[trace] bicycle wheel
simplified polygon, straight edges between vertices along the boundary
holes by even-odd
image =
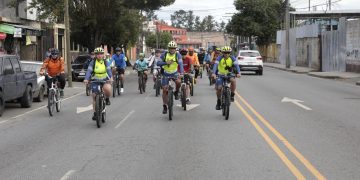
[[[102,102],[101,104],[101,99],[99,94],[97,94],[95,98],[95,105],[96,119],[96,123],[98,128],[102,127],[101,126],[102,120],[101,121],[102,115],[101,117],[102,108],[101,106]]]
[[[181,101],[183,109],[186,111],[186,90],[185,86],[182,86],[181,89]]]
[[[90,92],[91,88],[90,90],[90,84],[87,84],[86,87],[86,96],[90,96]]]
[[[193,96],[194,94],[194,79],[193,77],[191,82],[190,89],[190,95]]]
[[[156,97],[160,95],[160,92],[161,84],[160,80],[156,80],[156,86],[155,84],[156,88]]]
[[[102,106],[101,111],[102,109],[101,113],[101,117],[102,123],[105,123],[106,119],[106,106],[105,101],[102,101]]]
[[[146,80],[144,75],[143,77],[142,84],[143,91],[145,94],[146,90]]]
[[[225,113],[225,120],[228,120],[229,116],[230,106],[230,91],[228,88],[226,92],[225,103],[225,107],[224,105],[225,111],[224,109]]]
[[[138,77],[138,87],[141,95],[143,93],[142,84],[142,79],[143,79],[141,75]]]
[[[113,93],[112,94],[115,99],[117,87],[117,81],[115,81],[117,80],[113,81],[112,87]]]
[[[200,73],[200,78],[202,78],[203,70],[202,66],[201,68],[200,66],[199,75]]]
[[[172,120],[173,112],[173,90],[171,89],[169,89],[168,96],[168,109],[169,113],[168,111],[169,116],[169,120]]]
[[[222,115],[225,116],[225,104],[226,94],[224,88],[221,93],[222,94],[221,97],[221,103]]]
[[[58,91],[57,90],[55,98],[56,110],[58,112],[60,112],[61,107],[61,103],[60,92]]]
[[[48,109],[50,116],[53,116],[54,109],[55,105],[54,106],[55,96],[54,98],[55,94],[53,90],[49,90],[48,99]]]
[[[120,88],[123,87],[123,83],[119,78],[118,76],[117,81],[117,91],[118,95],[122,95],[121,94]]]

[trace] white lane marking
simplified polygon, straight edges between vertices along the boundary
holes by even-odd
[[[59,180],[68,180],[72,174],[73,174],[77,171],[75,170],[70,170]]]
[[[190,105],[186,105],[186,111],[189,111],[201,105],[199,104],[188,104]],[[182,105],[181,104],[177,104],[176,106],[182,108]]]
[[[295,99],[287,98],[289,97],[284,97],[281,102],[290,102],[306,110],[312,110],[312,109],[300,103],[305,102],[303,101]]]
[[[121,120],[115,128],[116,129],[120,127],[131,115],[135,112],[135,110],[131,110],[133,111],[129,112],[127,116],[122,120]]]
[[[39,110],[47,107],[47,105],[43,105],[45,106],[42,106],[38,108],[28,111],[22,114],[20,114],[16,116],[10,118],[4,121],[7,121],[11,119],[15,119],[19,117],[21,117],[25,115]],[[71,99],[77,96],[84,94],[86,92],[80,92],[82,93],[76,94],[74,95],[64,99],[61,101],[67,101],[65,100]]]
[[[5,121],[0,121],[0,124],[7,122],[9,120],[3,120]]]
[[[78,114],[84,112],[89,111],[93,109],[93,105],[91,103],[89,106],[83,107],[77,107],[76,113]]]

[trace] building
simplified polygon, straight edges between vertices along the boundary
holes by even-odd
[[[17,8],[9,7],[6,5],[12,0],[2,0],[0,3],[0,53],[13,54],[17,55],[23,60],[36,60],[40,61],[44,59],[45,53],[49,48],[54,47],[59,49],[64,57],[65,55],[65,41],[64,24],[54,24],[50,23],[46,20],[38,21],[36,9],[32,9],[28,8],[33,0],[26,0],[20,3]]]

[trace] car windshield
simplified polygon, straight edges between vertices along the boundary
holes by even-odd
[[[242,52],[241,51],[240,56],[249,57],[256,57],[261,55],[257,52]]]
[[[40,64],[23,63],[22,63],[22,67],[24,71],[26,71],[35,72],[38,76],[42,65]]]
[[[86,56],[78,56],[74,61],[75,64],[81,64],[85,63],[85,61],[90,57]]]

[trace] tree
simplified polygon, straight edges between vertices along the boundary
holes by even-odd
[[[175,11],[173,15],[171,15],[171,22],[172,26],[179,28],[185,28],[186,24],[184,23],[188,22],[186,20],[187,16],[187,12],[183,10],[178,10],[180,11]]]
[[[219,32],[223,32],[225,30],[226,24],[223,20],[222,22],[218,24],[217,28]]]
[[[135,44],[139,33],[142,22],[146,19],[142,16],[142,11],[149,11],[158,9],[162,6],[166,6],[172,4],[175,0],[154,0],[150,1],[136,0],[103,0],[99,1],[95,0],[72,0],[69,5],[70,11],[71,36],[73,40],[82,45],[91,49],[102,44],[118,45],[123,44]],[[43,19],[48,18],[54,22],[63,22],[63,10],[64,0],[32,0],[30,8],[36,8],[39,13],[39,18]]]
[[[216,27],[214,17],[211,15],[207,15],[209,16],[204,17],[205,26],[205,30],[208,31],[215,31],[215,25]]]
[[[232,19],[226,27],[227,31],[236,35],[244,36],[248,37],[257,36],[257,45],[267,45],[275,39],[275,35],[281,21],[282,20],[278,18],[281,16],[280,12],[281,8],[282,0],[259,0],[255,1],[251,0],[235,0],[234,4],[238,12],[232,16]]]
[[[153,33],[147,36],[146,41],[146,46],[153,48],[157,48],[156,39],[158,38],[156,37],[158,34],[159,39],[158,37],[159,48],[167,49],[167,45],[172,39],[172,35],[170,33],[166,32],[159,32],[157,35]]]

